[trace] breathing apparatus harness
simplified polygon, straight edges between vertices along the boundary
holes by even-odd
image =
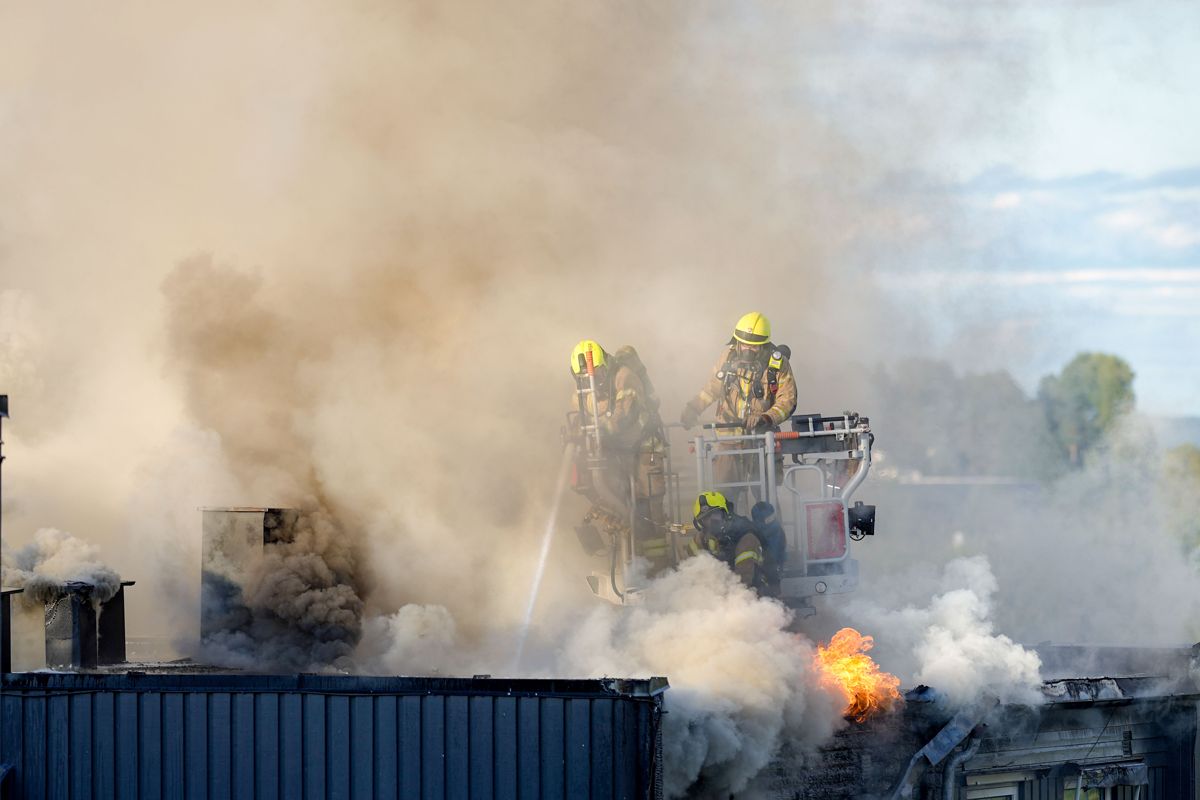
[[[648,420],[642,436],[635,449],[639,451],[655,440],[665,444],[666,440],[659,412],[659,401],[644,365],[636,351],[632,346],[624,346],[613,354],[608,354],[603,377],[587,373],[576,376],[578,384],[577,401],[581,419],[586,420],[590,418],[598,432],[601,418],[599,408],[598,393],[605,395],[606,410],[603,417],[611,417],[617,400],[616,375],[621,368],[629,369],[641,380],[645,395],[642,399]],[[592,410],[587,410],[587,396],[592,397]],[[596,441],[597,453],[600,444]]]
[[[723,405],[727,404],[730,395],[735,389],[738,397],[748,408],[751,398],[761,401],[768,398],[773,406],[778,389],[778,375],[782,367],[783,359],[790,354],[790,349],[785,346],[776,346],[769,342],[762,346],[771,350],[764,367],[759,351],[752,352],[748,357],[740,355],[736,346],[731,346],[724,364],[717,374],[717,378],[722,381],[723,391],[719,402]],[[735,408],[729,408],[731,415],[740,416]],[[766,389],[762,386],[765,381]]]

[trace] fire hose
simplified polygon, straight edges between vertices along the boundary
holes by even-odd
[[[624,595],[617,586],[616,577],[616,569],[619,551],[618,543],[626,540],[631,534],[631,530],[626,523],[608,510],[593,506],[584,517],[584,523],[597,522],[609,536],[610,542],[610,583],[615,594],[623,599]]]

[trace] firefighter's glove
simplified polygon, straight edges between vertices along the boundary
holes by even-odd
[[[773,426],[773,420],[769,415],[763,414],[761,415],[753,415],[747,418],[745,424],[745,428],[748,433],[754,433],[764,431]]]
[[[686,405],[683,410],[680,419],[683,426],[689,429],[695,427],[699,420],[699,413],[690,405]]]

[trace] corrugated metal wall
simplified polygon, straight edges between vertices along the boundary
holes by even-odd
[[[663,682],[440,680],[307,676],[288,677],[24,674],[5,676],[0,684],[0,761],[17,767],[7,784],[6,798],[213,798],[347,798],[652,798],[660,748],[658,733]]]
[[[1032,776],[1022,782],[1027,800],[1060,800],[1069,787],[1073,787],[1078,768],[1054,769],[1060,765],[1135,763],[1147,765],[1149,782],[1140,800],[1189,800],[1196,797],[1196,762],[1197,708],[1195,698],[1155,697],[1151,696],[1114,703],[1073,703],[1014,712],[1014,717],[1026,717],[1024,724],[1010,717],[1008,725],[993,722],[983,736],[983,747],[978,755],[967,763],[967,774],[1026,771]],[[1114,791],[1114,798],[1133,800],[1132,791]]]

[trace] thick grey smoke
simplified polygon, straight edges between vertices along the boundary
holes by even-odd
[[[347,668],[362,633],[363,602],[359,594],[355,560],[347,536],[325,512],[313,511],[301,515],[288,526],[286,539],[265,544],[262,554],[241,567],[244,571],[220,571],[220,564],[206,564],[204,606],[201,611],[209,628],[200,641],[199,656],[207,662],[227,666],[285,671],[311,671],[330,666]]]
[[[13,480],[24,535],[40,524],[94,530],[125,574],[144,579],[187,563],[193,531],[176,510],[217,503],[330,506],[395,573],[374,587],[382,609],[431,598],[460,609],[464,634],[478,634],[480,610],[507,604],[506,585],[524,580],[544,492],[537,479],[554,459],[562,354],[582,335],[639,345],[670,410],[698,385],[734,318],[762,305],[785,340],[818,352],[827,331],[839,330],[838,347],[865,360],[917,326],[881,299],[857,271],[863,237],[924,229],[905,222],[919,212],[891,207],[878,182],[970,129],[968,110],[1009,85],[1003,62],[940,50],[941,65],[961,59],[980,81],[956,95],[963,109],[945,129],[927,125],[924,112],[876,111],[875,122],[922,124],[921,136],[846,137],[822,106],[833,90],[872,109],[886,92],[861,55],[924,27],[937,41],[993,27],[996,21],[933,4],[913,18],[850,5],[562,3],[540,0],[512,9],[474,1],[401,8],[386,3],[253,9],[226,2],[178,12],[127,2],[81,18],[68,8],[9,9],[0,30],[5,103],[0,230],[7,390],[14,395]],[[813,358],[809,401],[841,401],[841,358]],[[887,338],[873,333],[871,307],[889,314]],[[850,332],[844,324],[848,288],[860,310]],[[452,583],[460,589],[454,598],[422,597]],[[159,618],[130,608],[135,627]],[[490,537],[510,545],[486,553]],[[72,503],[54,489],[70,483]]]

